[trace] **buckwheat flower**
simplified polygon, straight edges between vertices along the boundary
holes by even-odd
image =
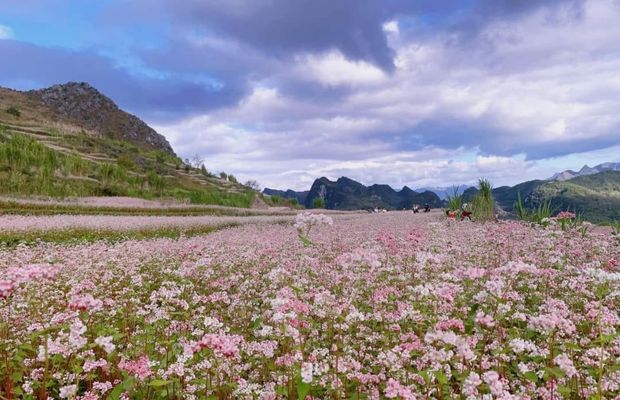
[[[567,211],[563,211],[557,214],[556,219],[560,219],[558,220],[565,219],[570,219],[575,218],[576,214],[572,212]]]
[[[29,380],[22,384],[22,389],[25,394],[32,395],[33,393],[32,384],[33,382]]]
[[[301,367],[301,374],[302,382],[307,383],[311,383],[313,379],[313,363],[307,362],[302,362]]]
[[[100,336],[95,339],[95,343],[99,346],[104,349],[104,351],[108,354],[112,353],[115,350],[116,346],[112,343],[113,337],[111,336]]]
[[[73,384],[61,387],[60,390],[59,394],[60,398],[70,398],[75,396],[77,392],[77,385]]]
[[[106,360],[102,359],[98,360],[85,360],[83,368],[84,372],[89,372],[98,368],[99,368],[105,369],[106,368],[108,364]]]
[[[69,307],[71,310],[86,311],[96,311],[100,310],[103,306],[103,302],[99,299],[95,299],[90,293],[85,295],[74,295],[71,299],[69,303]]]
[[[4,298],[8,297],[15,287],[13,282],[8,280],[0,280],[0,298]]]
[[[150,369],[149,360],[148,356],[145,355],[136,360],[131,361],[121,358],[118,367],[123,370],[127,371],[128,375],[132,375],[142,380],[143,380],[152,375],[152,371]]]
[[[509,344],[509,345],[514,352],[518,354],[526,352],[533,352],[537,350],[536,345],[530,341],[519,338],[514,338],[516,339],[511,340]]]
[[[566,375],[570,378],[574,377],[578,374],[577,370],[569,356],[564,353],[554,357],[554,361]]]
[[[478,396],[478,391],[477,387],[481,385],[483,382],[479,375],[475,372],[471,372],[468,376],[464,382],[462,392],[465,395],[469,397]]]
[[[488,371],[483,374],[483,380],[488,384],[492,394],[496,396],[499,396],[503,394],[503,385],[500,379],[499,374],[495,371]]]

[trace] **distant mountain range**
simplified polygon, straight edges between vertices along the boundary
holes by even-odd
[[[309,191],[300,191],[286,190],[286,191],[267,188],[263,189],[263,194],[271,196],[277,196],[286,199],[292,199],[296,200],[299,204],[304,205]]]
[[[620,163],[604,163],[591,168],[585,165],[579,172],[565,171],[554,175],[553,179],[528,181],[512,186],[501,186],[493,189],[493,194],[497,204],[505,213],[514,215],[514,206],[520,193],[524,205],[528,208],[533,209],[545,201],[550,201],[555,211],[570,210],[593,222],[620,220]],[[298,192],[291,190],[284,191],[271,189],[265,189],[263,193],[296,200],[308,208],[312,208],[315,199],[320,198],[324,200],[326,208],[346,210],[374,208],[398,209],[409,208],[414,204],[428,204],[435,208],[444,206],[447,195],[452,194],[455,188],[425,188],[414,191],[405,185],[399,192],[386,185],[376,185],[366,186],[349,178],[341,177],[335,182],[323,177],[316,180],[309,191]],[[458,191],[463,193],[464,201],[469,203],[477,192],[477,188],[460,185]]]
[[[468,188],[472,186],[470,185],[460,184],[462,185],[454,185],[447,187],[428,187],[418,188],[414,190],[417,192],[422,192],[429,191],[433,192],[438,195],[441,200],[446,200],[450,196],[454,195],[456,190],[456,194],[461,194]]]
[[[296,192],[291,190],[281,191],[267,188],[263,192],[264,194],[297,199],[300,204],[304,204],[308,208],[312,208],[315,199],[319,198],[323,200],[327,209],[350,210],[374,208],[396,209],[411,208],[413,204],[423,205],[428,204],[432,207],[441,207],[443,203],[437,194],[431,191],[417,192],[405,186],[400,191],[396,191],[387,185],[376,184],[368,187],[347,177],[341,177],[335,182],[323,177],[314,181],[310,191]]]
[[[554,174],[549,180],[560,181],[565,181],[576,177],[596,174],[601,172],[612,171],[620,171],[620,163],[607,162],[597,165],[594,167],[589,167],[588,165],[584,165],[578,172],[571,170],[567,170],[560,172]]]

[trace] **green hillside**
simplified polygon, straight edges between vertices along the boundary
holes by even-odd
[[[578,177],[565,181],[551,181],[537,187],[531,194],[528,200],[529,204],[538,204],[545,199],[551,200],[552,207],[558,210],[570,210],[593,222],[604,222],[620,220],[620,171],[608,171],[596,174]]]
[[[54,129],[41,127],[1,124],[0,129],[0,195],[65,197],[82,196],[129,196],[149,199],[158,198],[172,198],[196,204],[215,204],[244,207],[250,207],[254,196],[254,192],[241,185],[206,174],[202,171],[186,165],[178,158],[162,151],[143,149],[130,142],[80,133],[67,133]]]
[[[514,213],[514,206],[520,193],[526,208],[533,210],[545,201],[550,201],[553,209],[557,212],[565,210],[569,210],[578,214],[583,218],[593,222],[600,223],[620,220],[620,171],[607,171],[590,175],[586,175],[563,181],[547,181],[539,180],[527,181],[511,187],[505,186],[493,189],[493,195],[498,205],[505,211],[509,213]],[[478,190],[474,188],[468,188],[463,195],[464,201],[470,202]]]

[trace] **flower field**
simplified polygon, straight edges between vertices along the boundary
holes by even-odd
[[[332,217],[298,217],[297,224],[250,224],[189,238],[66,245],[46,243],[0,249],[0,399],[68,398],[75,399],[615,399],[620,396],[620,242],[606,230],[587,232],[506,222],[480,224],[448,221],[438,214],[422,215],[399,212]]]

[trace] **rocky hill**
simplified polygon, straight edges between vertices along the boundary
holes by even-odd
[[[61,197],[74,196],[126,196],[148,198],[171,198],[193,203],[250,207],[254,198],[254,192],[233,179],[215,177],[206,170],[185,163],[177,157],[167,140],[137,117],[122,110],[110,99],[86,83],[69,83],[44,89],[26,92],[0,88],[0,195]]]
[[[42,103],[53,111],[57,117],[68,122],[82,127],[86,130],[92,131],[111,138],[128,141],[138,145],[161,151],[174,155],[174,151],[164,136],[159,134],[139,118],[120,109],[114,102],[87,83],[79,83],[71,82],[65,84],[57,85],[44,89],[25,92],[27,96]]]
[[[435,193],[428,191],[418,193],[405,186],[400,191],[396,191],[389,186],[378,184],[367,186],[346,177],[341,177],[335,182],[323,177],[315,180],[306,198],[305,205],[308,209],[313,207],[315,199],[320,198],[328,209],[351,210],[374,208],[398,209],[411,208],[413,204],[428,204],[432,207],[439,207],[443,204],[440,199]]]
[[[608,171],[620,171],[620,163],[608,162],[591,167],[584,165],[579,171],[567,170],[554,174],[549,180],[562,181],[572,179],[576,177],[590,175]]]

